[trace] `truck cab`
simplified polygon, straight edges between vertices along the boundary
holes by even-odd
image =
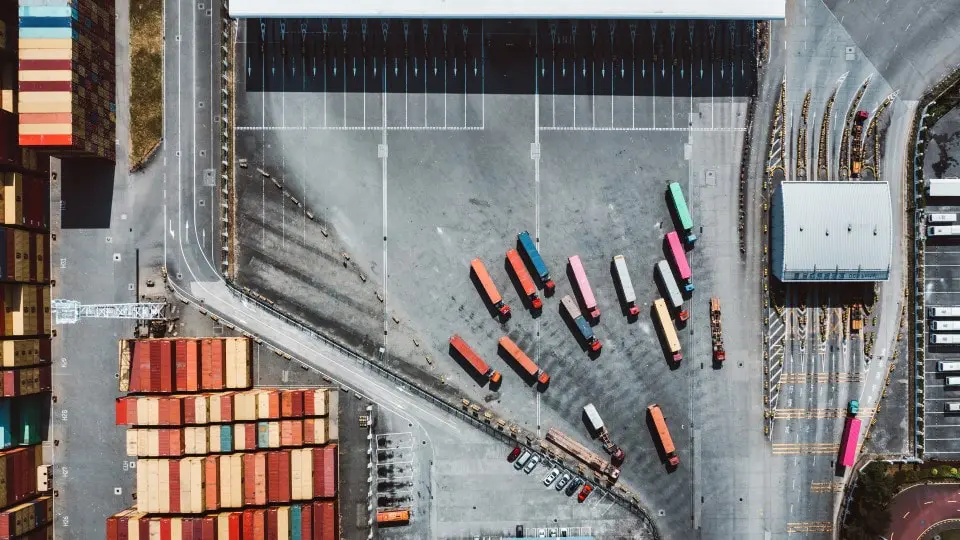
[[[857,415],[859,411],[859,402],[856,400],[849,401],[847,411],[849,416],[853,417]]]

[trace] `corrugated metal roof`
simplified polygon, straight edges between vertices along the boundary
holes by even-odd
[[[442,18],[498,18],[509,17],[532,18],[633,18],[684,19],[703,18],[760,20],[785,18],[785,0],[686,0],[671,2],[660,0],[600,0],[589,2],[578,0],[485,0],[479,2],[475,0],[353,0],[349,2],[322,0],[231,0],[229,5],[230,17],[373,17],[392,18],[419,17]]]
[[[780,185],[773,203],[781,207],[774,210],[774,273],[783,281],[832,280],[867,280],[886,279],[891,264],[892,252],[892,209],[889,185],[884,182],[785,182]]]

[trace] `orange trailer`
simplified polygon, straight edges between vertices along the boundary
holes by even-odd
[[[675,467],[679,465],[679,459],[675,447],[668,429],[662,412],[658,404],[653,404],[648,406],[647,410],[652,419],[657,431],[661,446],[671,466]]]
[[[506,256],[524,292],[527,296],[531,304],[532,308],[538,310],[542,308],[542,302],[537,293],[537,289],[530,274],[529,273],[518,252],[514,249],[511,249],[506,252]]]
[[[492,384],[498,384],[502,377],[499,371],[493,369],[476,354],[473,350],[460,336],[455,334],[450,339],[450,344],[462,358],[466,360],[476,371],[480,376],[488,378]]]
[[[508,337],[505,336],[499,339],[499,344],[523,369],[531,378],[535,377],[540,385],[547,385],[550,379],[549,375],[541,369]]]
[[[392,525],[399,524],[405,524],[409,522],[410,513],[408,509],[400,508],[394,508],[392,509],[378,510],[377,515],[377,523],[380,524]]]
[[[502,319],[506,320],[510,317],[511,311],[508,305],[503,302],[503,299],[483,263],[479,258],[475,258],[471,262],[472,271],[480,282],[486,294],[488,300],[498,311]]]

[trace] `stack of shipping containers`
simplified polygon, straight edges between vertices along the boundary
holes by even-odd
[[[21,146],[42,149],[57,155],[74,155],[115,160],[115,49],[114,40],[115,8],[112,0],[19,0],[18,51],[18,94],[17,105],[19,142]]]
[[[246,338],[172,339],[126,340],[119,342],[120,391],[129,393],[116,401],[116,424],[129,426],[126,437],[127,455],[137,457],[137,505],[107,519],[107,538],[169,538],[173,540],[244,540],[248,539],[327,540],[338,538],[338,392],[327,388],[251,388],[251,341]]]

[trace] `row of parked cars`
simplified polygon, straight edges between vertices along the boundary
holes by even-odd
[[[568,472],[561,473],[558,467],[554,467],[543,480],[544,485],[548,487],[553,485],[557,491],[565,490],[566,496],[572,496],[579,488],[578,501],[582,503],[593,490],[592,486],[579,477],[573,477]],[[527,450],[523,450],[519,447],[515,447],[508,456],[508,461],[513,463],[515,468],[529,474],[538,466],[542,459],[540,455]]]

